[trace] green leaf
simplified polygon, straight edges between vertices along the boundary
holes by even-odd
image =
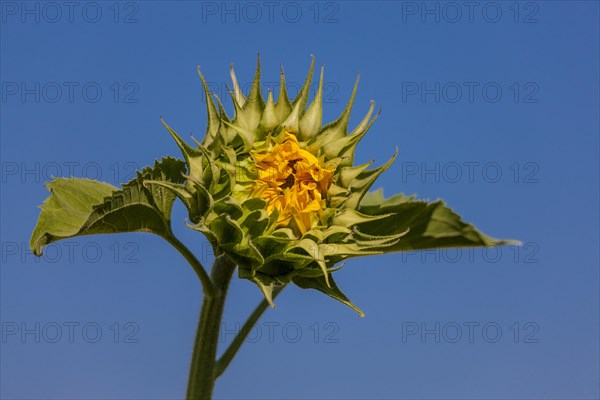
[[[144,186],[144,182],[148,180],[180,183],[184,181],[185,164],[180,159],[166,158],[160,162],[156,162],[154,166],[145,168],[135,179],[124,185],[121,190],[109,184],[88,179],[72,178],[57,178],[46,185],[52,195],[45,200],[36,226],[31,237],[30,248],[35,255],[41,255],[43,247],[52,242],[76,236],[111,233],[130,232],[149,232],[161,235],[170,234],[170,219],[171,209],[176,196],[167,188],[157,185]]]
[[[368,215],[388,215],[381,219],[357,225],[357,230],[368,235],[391,235],[410,230],[399,241],[391,246],[381,246],[380,250],[386,252],[405,251],[449,247],[490,246],[510,244],[514,245],[520,242],[509,240],[497,240],[482,233],[472,225],[463,221],[458,214],[446,206],[444,202],[440,200],[429,202],[415,199],[415,196],[407,196],[399,194],[384,200],[382,189],[365,195],[359,207],[359,211]]]
[[[46,184],[46,188],[51,192],[51,196],[47,198],[41,206],[41,212],[30,241],[30,248],[35,255],[40,256],[45,245],[52,242],[77,235],[80,231],[81,227],[87,220],[94,206],[103,202],[105,198],[119,189],[109,184],[88,179],[72,178],[57,178]]]

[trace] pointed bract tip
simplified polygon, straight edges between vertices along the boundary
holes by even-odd
[[[506,245],[522,247],[525,244],[521,241],[517,240],[500,240],[500,242],[504,242],[501,244],[506,244]],[[491,245],[490,247],[492,247]]]
[[[201,68],[199,64],[196,69],[196,71],[199,76],[203,82],[204,83],[205,83],[205,79],[201,71]]]

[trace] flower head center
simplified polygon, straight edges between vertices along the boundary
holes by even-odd
[[[324,162],[308,151],[301,148],[295,135],[285,132],[285,140],[281,143],[274,145],[271,150],[251,153],[255,159],[258,176],[255,182],[252,195],[264,199],[267,203],[267,210],[270,216],[273,212],[278,211],[277,225],[282,226],[289,226],[302,234],[309,230],[317,223],[326,204],[326,197],[327,191],[333,180],[334,169],[327,167]]]

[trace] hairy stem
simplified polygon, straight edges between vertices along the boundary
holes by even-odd
[[[204,296],[193,352],[186,397],[189,400],[203,400],[211,398],[215,380],[215,372],[216,357],[220,327],[228,286],[236,266],[225,254],[216,258],[211,274],[211,278],[214,291],[212,296]]]

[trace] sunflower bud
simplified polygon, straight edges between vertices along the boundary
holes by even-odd
[[[397,251],[397,244],[408,231],[408,227],[398,227],[384,234],[360,228],[388,218],[394,213],[377,213],[370,215],[360,209],[361,201],[375,181],[394,161],[397,151],[388,162],[378,168],[368,169],[372,163],[354,166],[353,161],[356,147],[379,115],[373,116],[374,102],[361,122],[349,133],[348,124],[357,88],[358,78],[348,103],[341,115],[334,121],[322,127],[322,106],[323,68],[315,97],[309,105],[309,90],[314,68],[314,57],[307,77],[297,97],[292,102],[288,99],[283,70],[281,74],[280,90],[276,103],[270,91],[265,102],[260,89],[260,58],[248,97],[242,93],[232,66],[233,90],[231,96],[235,110],[233,119],[226,114],[218,97],[212,96],[201,73],[208,113],[208,125],[204,139],[194,147],[187,144],[169,127],[165,125],[179,146],[187,164],[188,175],[185,185],[168,184],[189,209],[190,228],[202,232],[213,246],[215,255],[226,253],[238,266],[239,276],[257,284],[268,301],[272,303],[272,292],[275,286],[292,282],[303,288],[317,289],[350,306],[362,314],[339,290],[331,276],[335,264],[348,258],[385,252],[388,248]]]

